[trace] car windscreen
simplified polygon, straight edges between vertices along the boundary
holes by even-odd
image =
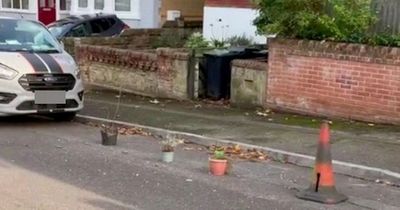
[[[48,26],[49,31],[57,38],[61,38],[63,32],[64,32],[70,27],[74,24],[70,23],[64,23],[62,24],[56,24]]]
[[[27,20],[5,19],[0,19],[0,51],[13,51],[40,52],[62,52],[61,47],[57,41],[45,27],[40,24],[36,22]]]

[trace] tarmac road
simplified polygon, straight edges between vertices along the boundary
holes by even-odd
[[[56,123],[51,121],[33,118],[0,118],[0,209],[127,209],[166,210],[186,209],[190,210],[257,209],[400,209],[400,188],[364,181],[343,176],[336,176],[338,190],[351,197],[348,202],[333,206],[328,206],[298,199],[294,196],[297,191],[308,186],[311,172],[309,169],[272,162],[259,163],[239,161],[235,162],[232,173],[224,177],[214,177],[208,174],[207,165],[207,154],[204,148],[194,145],[184,145],[177,149],[175,162],[168,164],[160,163],[160,146],[156,140],[151,137],[141,136],[121,136],[116,147],[105,147],[101,145],[98,128],[76,123]]]

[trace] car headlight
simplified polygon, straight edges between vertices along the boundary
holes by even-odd
[[[15,70],[5,65],[1,64],[0,65],[0,79],[12,80],[13,79],[18,75],[18,72]]]
[[[80,79],[81,77],[81,72],[79,68],[78,67],[76,68],[75,69],[74,73],[77,78]]]

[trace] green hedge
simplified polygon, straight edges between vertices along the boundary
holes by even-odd
[[[254,21],[260,33],[275,34],[280,37],[302,39],[335,41],[339,42],[362,43],[375,45],[400,46],[400,36],[396,35],[374,34],[370,32],[370,28],[376,23],[377,19],[376,11],[371,8],[371,0],[254,0],[259,8],[259,17]]]

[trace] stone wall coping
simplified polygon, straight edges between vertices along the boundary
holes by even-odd
[[[263,62],[255,59],[237,59],[232,61],[232,66],[235,67],[239,67],[244,68],[261,71],[266,71],[268,68],[268,64],[267,62]]]
[[[279,50],[279,48],[285,48],[286,50],[290,50],[291,55],[292,54],[311,57],[321,57],[330,58],[360,62],[378,63],[383,64],[400,65],[400,48],[395,47],[379,46],[374,46],[362,44],[346,43],[323,41],[288,39],[277,38],[269,40],[270,47]]]
[[[98,46],[84,45],[80,45],[76,47],[76,53],[79,58],[80,59],[84,58],[86,60],[121,66],[134,67],[146,71],[157,71],[158,67],[157,60],[158,62],[157,54],[153,53],[145,52],[141,51],[129,50],[114,48]]]
[[[159,56],[161,56],[175,59],[182,60],[188,60],[190,57],[190,53],[188,50],[181,48],[159,48],[156,50],[156,54]]]

